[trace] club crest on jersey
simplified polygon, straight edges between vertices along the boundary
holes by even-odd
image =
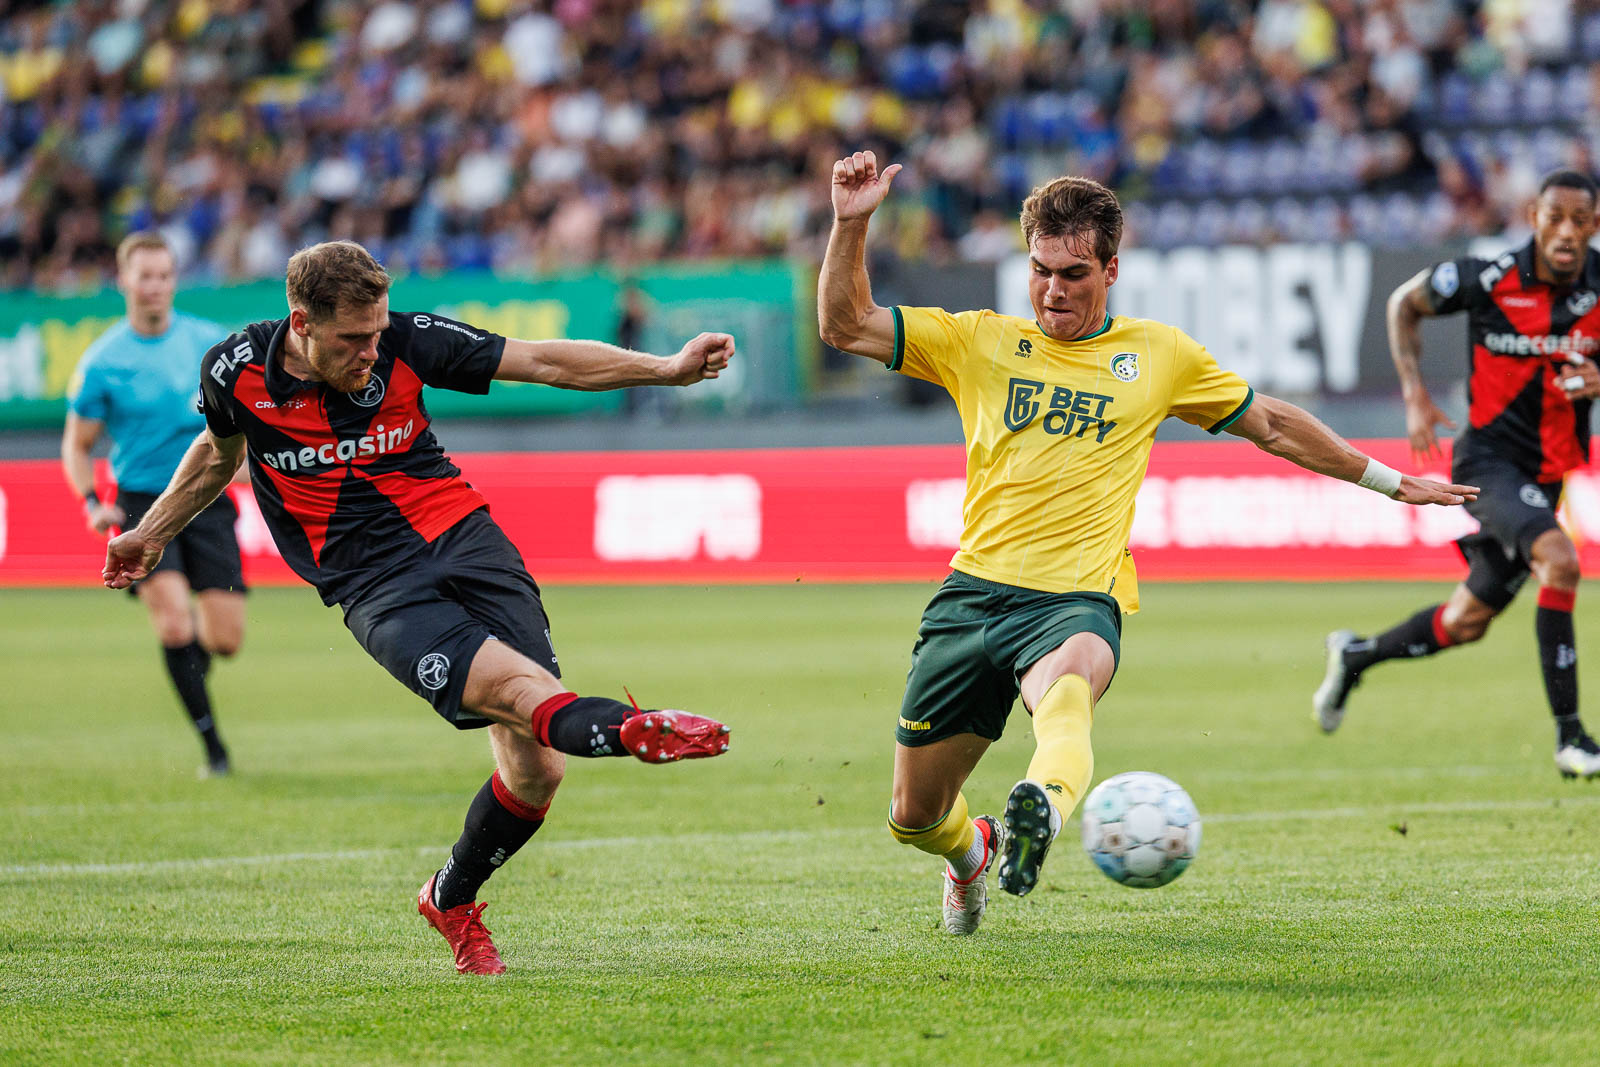
[[[447,683],[449,674],[449,659],[441,653],[430,653],[419,661],[416,672],[419,684],[428,691],[437,691]]]
[[[1137,353],[1131,352],[1121,352],[1113,356],[1110,362],[1110,369],[1114,376],[1121,381],[1127,383],[1137,380],[1140,372]]]
[[[385,388],[383,380],[373,373],[366,387],[357,392],[349,394],[351,400],[360,407],[374,407],[381,403],[385,394]]]
[[[1572,294],[1568,299],[1568,307],[1572,314],[1579,316],[1585,315],[1592,311],[1600,301],[1600,297],[1592,291],[1580,291]]]
[[[1431,279],[1431,284],[1436,293],[1447,298],[1455,294],[1459,287],[1459,274],[1457,266],[1454,262],[1447,261],[1438,265],[1433,272]]]

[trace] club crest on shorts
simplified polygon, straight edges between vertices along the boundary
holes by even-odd
[[[419,661],[416,673],[420,685],[430,691],[437,691],[447,684],[449,672],[449,660],[445,655],[438,653],[430,653]]]
[[[1550,508],[1550,502],[1546,495],[1537,485],[1529,483],[1522,486],[1519,491],[1521,501],[1531,507],[1540,508]]]
[[[1133,382],[1138,378],[1140,372],[1137,353],[1131,352],[1121,352],[1113,356],[1110,362],[1110,370],[1117,379],[1124,382]]]
[[[1573,293],[1568,299],[1567,304],[1571,313],[1580,317],[1593,310],[1600,301],[1600,297],[1593,291],[1584,290]]]
[[[349,394],[352,401],[359,406],[366,407],[374,407],[381,403],[385,394],[385,386],[383,380],[373,373],[366,387],[357,392]]]

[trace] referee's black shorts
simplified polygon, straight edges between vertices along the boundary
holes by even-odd
[[[1480,524],[1481,530],[1458,539],[1456,545],[1470,568],[1465,584],[1472,594],[1497,611],[1510,604],[1529,576],[1532,544],[1547,531],[1560,528],[1556,516],[1562,490],[1562,482],[1537,482],[1508,461],[1479,455],[1456,462],[1451,475],[1455,482],[1480,486],[1479,498],[1463,506]]]
[[[491,721],[462,708],[461,700],[470,664],[485,640],[500,640],[555,675],[560,674],[538,588],[520,554],[484,508],[470,514],[396,569],[394,575],[341,603],[345,623],[363,647],[397,679],[429,702],[438,714],[459,729],[484,727]]]
[[[217,590],[242,593],[246,591],[235,527],[239,511],[227,494],[223,493],[188,524],[167,546],[161,559],[151,573],[175,571],[185,574],[191,589],[196,591]],[[125,530],[135,527],[158,497],[154,495],[119,489],[115,503],[126,512]],[[139,582],[130,587],[130,593],[136,593]]]

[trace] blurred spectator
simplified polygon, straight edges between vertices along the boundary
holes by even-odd
[[[1069,169],[1110,182],[1130,205],[1129,242],[1361,238],[1398,243],[1462,236],[1517,223],[1537,173],[1559,163],[1591,167],[1600,141],[1600,5],[1592,0],[714,0],[191,0],[85,0],[18,6],[0,22],[0,284],[72,289],[108,281],[113,243],[132,227],[158,226],[173,239],[187,274],[230,280],[277,276],[292,248],[329,237],[357,237],[382,252],[394,271],[486,268],[523,272],[672,258],[819,254],[828,216],[823,174],[838,151],[869,146],[907,166],[896,207],[875,228],[886,256],[991,259],[1016,248],[1016,204],[1032,185]]]

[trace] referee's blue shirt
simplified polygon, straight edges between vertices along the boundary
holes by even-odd
[[[69,409],[79,417],[103,422],[114,444],[110,457],[113,475],[120,489],[152,494],[162,493],[190,444],[207,423],[197,407],[201,362],[206,351],[230,333],[217,323],[174,311],[168,330],[158,337],[142,337],[124,318],[91,343],[77,367],[68,396]]]

